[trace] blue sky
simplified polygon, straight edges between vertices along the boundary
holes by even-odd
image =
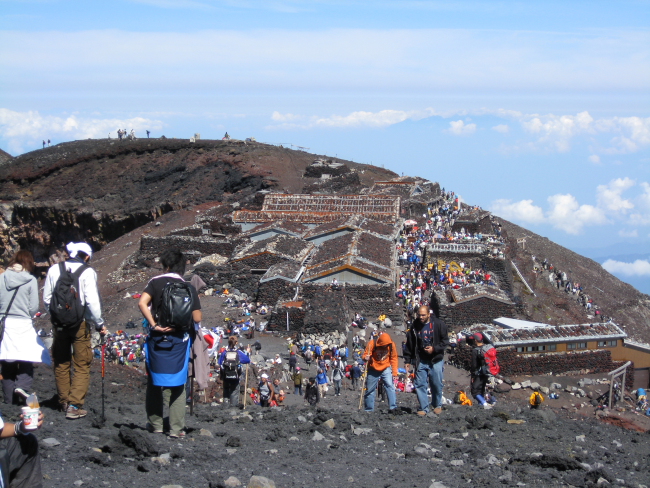
[[[468,203],[477,204],[568,247],[607,263],[605,268],[650,293],[650,1],[446,1],[245,1],[161,0],[117,1],[0,0],[0,147],[15,155],[38,148],[43,138],[57,142],[115,134],[117,127],[187,138],[198,131],[205,138],[220,138],[226,130],[234,137],[309,147],[311,151],[381,165],[400,173],[423,176],[459,193]]]

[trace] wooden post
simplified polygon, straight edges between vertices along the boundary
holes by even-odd
[[[246,409],[248,396],[247,391],[247,386],[248,376],[249,364],[246,365],[245,382],[245,387],[243,397],[243,401],[244,405],[243,407],[244,411]]]

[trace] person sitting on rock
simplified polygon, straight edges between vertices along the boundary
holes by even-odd
[[[485,390],[489,376],[485,370],[485,360],[484,360],[482,347],[484,344],[484,339],[482,333],[474,333],[474,340],[475,346],[472,351],[470,371],[471,375],[471,394],[477,401],[479,405],[486,409],[491,408],[491,404],[488,403],[485,398]]]

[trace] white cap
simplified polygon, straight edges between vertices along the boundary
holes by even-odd
[[[86,254],[90,257],[92,257],[92,250],[90,246],[86,243],[82,242],[78,243],[71,242],[67,244],[66,248],[71,258],[75,258],[78,252],[82,252]]]
[[[268,375],[264,373],[264,374],[261,375],[261,379],[262,378],[268,379],[269,377]]]

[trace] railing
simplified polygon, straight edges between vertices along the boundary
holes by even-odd
[[[461,244],[451,243],[447,244],[441,243],[435,243],[427,246],[427,253],[432,252],[444,252],[467,253],[482,254],[487,252],[488,248],[485,244]]]

